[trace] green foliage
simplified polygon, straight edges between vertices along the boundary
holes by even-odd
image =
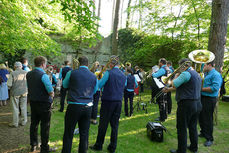
[[[0,0],[0,25],[1,23],[0,30],[0,47],[1,53],[6,54],[11,54],[13,57],[17,52],[17,50],[26,50],[31,52],[36,55],[41,54],[57,54],[60,50],[60,45],[59,45],[47,35],[45,30],[37,20],[39,15],[35,14],[40,12],[36,10],[43,4],[38,1],[27,1],[21,0],[16,2],[8,0]],[[41,17],[40,19],[44,20]]]
[[[77,49],[81,47],[83,42],[83,45],[89,45],[89,47],[96,45],[98,39],[101,39],[101,35],[98,32],[98,24],[95,23],[98,19],[95,13],[96,12],[91,11],[95,9],[95,5],[93,0],[84,1],[84,0],[57,0],[53,0],[52,3],[56,2],[60,3],[62,7],[61,11],[64,16],[66,21],[67,21],[73,25],[73,27],[70,31],[64,38],[65,39],[74,42],[76,42],[72,45]]]
[[[132,29],[123,29],[119,31],[119,47],[121,51],[121,58],[123,62],[130,61],[134,65],[138,65],[146,69],[149,69],[154,65],[158,64],[158,60],[163,57],[173,62],[174,66],[176,66],[177,65],[179,60],[184,57],[187,57],[188,53],[193,50],[197,48],[196,44],[193,42],[185,40],[178,40],[176,39],[174,40],[166,36],[148,35],[141,31]]]

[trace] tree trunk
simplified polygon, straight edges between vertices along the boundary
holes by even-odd
[[[139,0],[139,18],[138,29],[142,29],[142,0]]]
[[[99,0],[98,7],[98,15],[97,15],[99,19],[97,20],[97,24],[99,24],[100,16],[101,4],[101,0]],[[97,29],[97,31],[99,27],[98,25]]]
[[[111,25],[111,29],[113,29],[114,25],[114,20],[115,8],[116,0],[113,0],[112,13],[112,18]]]
[[[118,53],[118,45],[117,41],[118,29],[119,15],[120,0],[116,0],[115,16],[114,21],[113,31],[112,40],[112,53],[113,55],[117,55]]]
[[[213,0],[212,3],[212,10],[211,21],[209,38],[208,45],[208,50],[213,52],[215,55],[215,69],[219,71],[223,64],[224,54],[225,47],[226,43],[227,29],[228,18],[229,8],[229,0]]]
[[[126,28],[129,28],[130,17],[130,13],[131,11],[130,10],[131,0],[128,1],[127,11],[127,15],[126,24]]]

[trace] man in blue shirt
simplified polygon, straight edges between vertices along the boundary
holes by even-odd
[[[71,68],[70,67],[70,62],[68,61],[64,61],[65,67],[60,70],[59,79],[60,80],[64,81],[62,80],[64,80],[67,73],[73,69]],[[60,94],[61,98],[60,99],[60,107],[59,112],[63,112],[64,108],[66,94],[67,90],[63,87],[63,82],[62,84]]]
[[[54,91],[50,80],[49,79],[48,75],[46,74],[44,70],[46,67],[46,62],[47,62],[46,58],[42,56],[39,56],[34,59],[35,69],[27,73],[26,77],[27,81],[28,91],[28,99],[30,100],[31,112],[31,117],[30,134],[30,138],[31,152],[32,152],[37,149],[38,141],[38,126],[40,122],[41,130],[41,153],[45,153],[53,151],[53,149],[49,148],[48,142],[49,140],[50,120],[51,118],[51,105],[53,101],[54,93]]]
[[[176,89],[176,93],[177,109],[177,126],[178,145],[178,149],[176,150],[170,150],[171,153],[186,153],[187,145],[187,128],[189,128],[189,133],[191,145],[187,148],[191,151],[196,153],[198,149],[198,139],[197,128],[198,108],[198,104],[200,100],[201,83],[201,79],[198,73],[189,66],[191,66],[191,62],[187,59],[181,59],[183,60],[179,61],[179,65],[182,65],[182,69],[180,75],[176,75],[174,80],[172,82],[173,87],[163,89],[164,92],[169,92]]]
[[[159,117],[155,120],[158,121],[164,122],[167,117],[167,110],[166,112],[167,104],[167,93],[163,93],[161,96],[156,99],[157,102],[159,106],[160,117]],[[167,66],[166,65],[167,62],[165,58],[161,58],[159,61],[159,65],[160,69],[155,73],[152,74],[152,77],[161,80],[162,75],[163,76],[167,76],[167,75],[169,71]],[[156,94],[157,94],[159,90],[158,87],[154,87],[156,88],[152,88],[152,100],[153,98]]]
[[[217,99],[222,82],[222,78],[220,73],[214,69],[214,62],[211,62],[206,64],[205,63],[204,68],[205,76],[201,94],[201,102],[203,107],[199,117],[199,122],[201,130],[199,136],[202,137],[206,138],[207,141],[203,144],[206,146],[211,146],[213,143],[213,116],[214,110],[217,100]]]
[[[79,129],[80,139],[80,140],[78,152],[81,153],[86,153],[88,148],[88,136],[90,124],[90,120],[93,102],[93,96],[96,91],[97,91],[98,87],[98,81],[96,77],[93,73],[88,70],[88,58],[84,56],[83,56],[78,59],[80,65],[79,69],[74,70],[67,73],[65,78],[63,81],[63,86],[64,88],[68,88],[68,95],[67,99],[68,105],[65,116],[65,124],[63,140],[63,144],[62,153],[71,153],[72,141],[75,127],[78,122]]]
[[[101,104],[99,125],[97,139],[95,145],[90,147],[91,149],[96,150],[102,150],[102,148],[104,141],[108,125],[110,122],[111,128],[111,136],[110,143],[107,149],[110,153],[114,153],[117,146],[117,142],[118,130],[119,120],[121,112],[123,93],[126,81],[126,77],[125,76],[121,70],[119,70],[118,64],[119,62],[118,57],[113,55],[110,60],[109,67],[110,65],[110,70],[106,71],[103,77],[99,82],[99,89],[103,88],[102,96],[101,99],[102,103]]]

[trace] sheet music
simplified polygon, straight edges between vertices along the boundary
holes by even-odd
[[[141,80],[138,74],[134,74],[134,76],[137,82],[141,82]]]
[[[164,87],[164,84],[157,79],[158,78],[153,78],[158,88],[160,88],[160,89]]]
[[[163,126],[159,123],[154,122],[153,125],[156,126]]]

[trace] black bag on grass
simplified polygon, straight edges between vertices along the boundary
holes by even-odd
[[[163,131],[166,131],[166,128],[162,125],[160,123],[154,122],[148,122],[146,126],[147,130],[147,136],[153,141],[159,142],[163,142]]]

